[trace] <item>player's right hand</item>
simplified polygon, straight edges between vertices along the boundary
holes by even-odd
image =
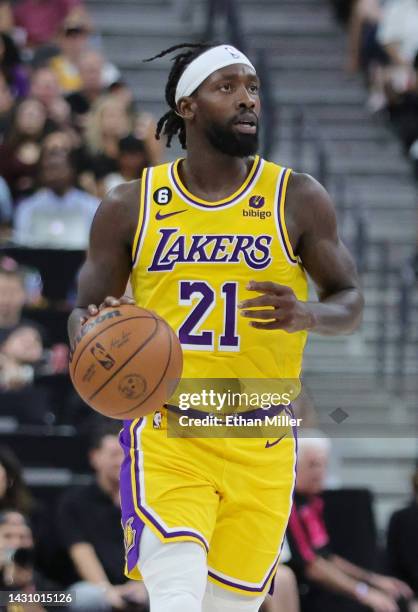
[[[87,314],[81,317],[81,324],[84,325],[89,318],[95,316],[102,310],[107,307],[116,307],[125,304],[135,305],[135,302],[132,298],[125,296],[118,298],[111,296],[109,296],[98,306],[94,304],[90,304],[87,309]]]
[[[390,597],[384,593],[373,588],[370,588],[368,593],[361,598],[361,603],[371,608],[375,612],[399,612],[399,608],[395,600]]]

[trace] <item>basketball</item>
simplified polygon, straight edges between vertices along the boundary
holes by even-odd
[[[82,327],[70,359],[70,375],[75,388],[83,400],[93,409],[108,417],[119,419],[134,419],[145,415],[159,408],[167,401],[174,391],[182,372],[183,362],[181,345],[175,333],[166,321],[151,311],[132,305],[125,304],[117,307],[103,309],[94,317],[89,319]]]

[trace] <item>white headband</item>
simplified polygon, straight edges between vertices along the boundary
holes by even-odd
[[[191,95],[199,86],[202,82],[214,72],[229,65],[238,64],[244,64],[255,70],[254,66],[246,56],[234,47],[227,45],[221,45],[210,49],[200,55],[188,65],[181,76],[177,85],[175,96],[176,105],[180,98]]]

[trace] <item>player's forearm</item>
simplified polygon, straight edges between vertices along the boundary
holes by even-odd
[[[307,303],[307,307],[312,317],[313,323],[309,330],[324,335],[338,335],[349,334],[355,331],[360,325],[364,303],[364,299],[360,290],[356,288],[351,288],[326,297],[317,302],[311,302]]]
[[[82,580],[96,584],[104,584],[108,583],[108,579],[101,563],[98,558],[92,545],[88,543],[82,543],[80,542],[70,547],[70,556],[79,575]]]

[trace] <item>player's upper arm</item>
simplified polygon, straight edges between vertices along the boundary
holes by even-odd
[[[124,293],[126,285],[130,275],[132,262],[131,255],[131,250],[137,223],[140,197],[140,181],[133,181],[118,186],[107,194],[98,208],[91,227],[89,245],[86,260],[80,272],[78,287],[77,306],[84,308],[91,304],[99,305],[106,296],[120,297]]]
[[[302,228],[295,251],[300,258],[304,267],[316,285],[320,299],[344,290],[358,288],[359,283],[355,264],[351,255],[341,240],[338,234],[336,215],[334,206],[326,190],[314,179],[308,175],[302,174],[292,174],[289,186],[288,197],[292,197],[292,216],[296,226]]]

